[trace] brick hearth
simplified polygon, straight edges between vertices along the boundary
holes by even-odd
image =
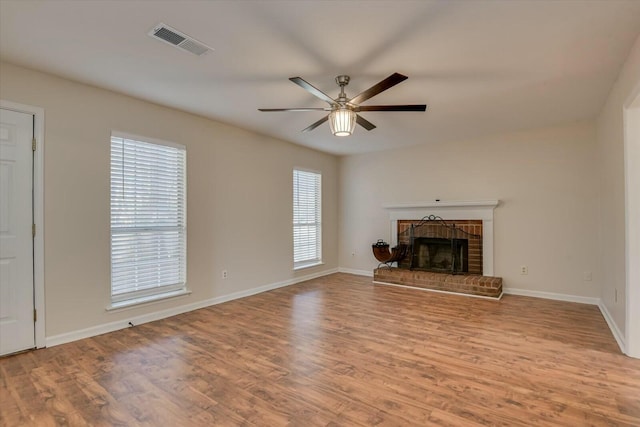
[[[480,296],[495,298],[499,298],[502,293],[502,278],[476,275],[451,275],[451,274],[409,270],[396,268],[383,268],[374,269],[374,282],[403,285],[418,288],[459,293]]]

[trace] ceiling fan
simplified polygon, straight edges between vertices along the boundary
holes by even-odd
[[[293,77],[288,79],[303,88],[316,97],[328,103],[330,107],[318,108],[290,108],[258,109],[263,112],[304,111],[329,111],[328,115],[307,127],[302,132],[311,131],[325,122],[329,121],[332,133],[337,136],[347,136],[352,134],[356,123],[369,131],[377,127],[357,113],[365,111],[426,111],[426,105],[390,105],[362,106],[361,103],[409,78],[399,73],[395,73],[352,98],[347,98],[344,89],[348,84],[351,78],[347,75],[336,76],[336,82],[340,87],[340,93],[337,98],[333,99],[300,77]]]

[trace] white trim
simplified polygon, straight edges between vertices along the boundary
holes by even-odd
[[[315,267],[322,265],[324,265],[324,262],[320,261],[314,261],[307,264],[303,264],[296,266],[294,266],[292,270],[294,271],[298,271],[307,269]]]
[[[185,145],[170,141],[144,136],[132,134],[115,130],[111,130],[111,137],[113,137],[141,142],[146,143],[150,143],[172,147],[178,149],[187,150]]]
[[[626,342],[625,353],[631,357],[640,358],[640,264],[634,261],[640,257],[640,199],[637,190],[637,184],[640,180],[640,162],[637,158],[640,154],[640,124],[638,120],[640,116],[640,83],[632,91],[624,105],[623,115],[624,147],[625,203],[625,322]]]
[[[625,353],[626,346],[624,336],[619,329],[608,310],[606,306],[601,299],[598,304],[600,311],[603,316],[617,343],[621,351]]]
[[[233,293],[226,295],[175,307],[147,314],[95,326],[83,329],[48,337],[46,341],[47,346],[50,347],[74,341],[99,335],[130,327],[129,322],[135,325],[143,324],[214,305],[272,290],[306,281],[338,272],[337,268],[303,276],[250,289]]]
[[[184,288],[173,291],[157,294],[153,294],[141,297],[123,300],[115,303],[113,303],[106,307],[106,311],[120,311],[136,307],[142,305],[148,305],[161,302],[165,300],[188,295],[192,293],[189,289]]]
[[[378,284],[413,289],[448,294],[459,295],[479,298],[493,300],[500,300],[503,295],[515,295],[570,302],[580,303],[599,306],[598,307],[621,351],[626,354],[625,349],[626,348],[624,336],[620,331],[605,305],[601,299],[595,298],[572,295],[535,291],[523,289],[508,288],[504,288],[500,296],[496,298],[460,293],[429,289],[383,282],[373,281],[374,284]],[[343,271],[342,267],[340,270]]]
[[[378,281],[373,280],[373,284],[398,287],[410,289],[415,290],[424,291],[443,294],[460,296],[476,298],[496,301],[500,301],[505,292],[503,292],[497,297],[493,297],[464,293],[439,290],[405,285],[391,283]]]
[[[292,170],[297,170],[305,172],[309,172],[317,174],[322,175],[322,171],[321,170],[303,167],[294,166]]]
[[[285,281],[276,283],[277,286],[274,289],[281,287],[296,284],[305,281],[325,276],[339,272],[339,268],[333,268],[331,269],[298,277]],[[264,291],[260,291],[255,293],[265,292]],[[269,288],[264,290],[270,290]],[[268,286],[273,286],[271,285],[265,285]],[[260,289],[259,287],[255,289]]]
[[[442,201],[426,202],[404,203],[383,205],[383,208],[388,209],[401,209],[426,208],[431,208],[435,207],[439,208],[444,207],[454,207],[459,208],[463,207],[486,208],[495,208],[499,204],[499,200],[486,200],[482,201]]]
[[[601,299],[597,298],[555,293],[513,288],[504,288],[503,292],[508,295],[513,295],[533,297],[554,300],[586,304],[595,305],[599,305]]]
[[[625,354],[625,343],[624,336],[620,331],[605,305],[600,298],[587,297],[572,295],[528,290],[524,289],[508,288],[503,288],[503,294],[533,297],[554,300],[595,305],[598,307],[604,318],[609,328],[621,351]]]
[[[36,226],[36,235],[34,239],[34,304],[38,314],[35,324],[35,345],[37,349],[46,346],[45,307],[44,251],[44,145],[44,135],[45,113],[43,108],[4,100],[0,100],[0,108],[2,108],[34,115],[35,121],[34,135],[37,145],[34,157],[34,163],[33,198],[34,222]]]
[[[407,203],[382,206],[389,211],[389,218],[391,222],[389,240],[392,246],[398,245],[397,238],[398,220],[419,220],[428,215],[436,215],[441,217],[445,220],[482,220],[483,226],[483,276],[494,276],[494,237],[493,224],[494,210],[499,204],[500,200],[487,200],[483,201],[451,201]]]
[[[373,275],[374,275],[372,270],[363,270],[355,269],[340,267],[338,272],[344,273],[357,275],[369,277],[373,277]]]

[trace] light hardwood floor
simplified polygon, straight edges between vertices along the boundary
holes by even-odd
[[[421,426],[440,425],[463,426],[486,425],[640,426],[640,361],[622,355],[596,306],[505,295],[499,302],[370,284],[372,279],[344,274],[334,275],[81,341],[0,359],[0,424],[4,426],[49,425],[204,426],[258,425],[263,426],[357,426],[364,425]]]

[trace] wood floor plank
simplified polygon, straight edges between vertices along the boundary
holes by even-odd
[[[414,426],[640,426],[640,361],[622,355],[596,306],[505,295],[502,301],[489,301],[372,284],[370,278],[343,274],[333,275],[80,341],[0,359],[0,426],[92,425],[97,426],[211,426]]]

